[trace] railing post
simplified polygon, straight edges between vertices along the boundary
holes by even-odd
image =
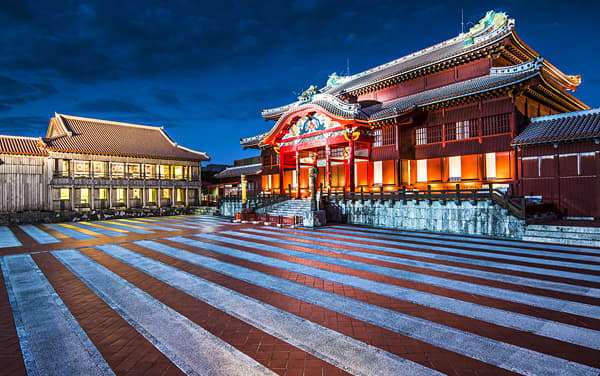
[[[292,199],[292,189],[291,184],[288,184],[289,198]]]
[[[380,189],[380,199],[379,199],[382,203],[384,199],[384,197],[383,186],[381,186]]]
[[[457,204],[460,204],[460,185],[458,184],[457,183],[455,187],[456,189],[456,200]]]
[[[477,191],[475,188],[472,192],[472,198],[473,202],[476,202],[477,200]]]
[[[521,200],[521,207],[522,213],[521,211],[522,219],[527,219],[526,214],[526,199],[524,196]]]
[[[490,202],[492,200],[493,192],[493,183],[489,183],[489,198]]]
[[[430,205],[432,202],[432,196],[431,189],[431,185],[427,185],[428,199]]]
[[[346,189],[344,185],[343,190],[342,194],[343,194],[342,198],[345,203],[346,199]]]
[[[360,198],[361,202],[364,201],[364,195],[363,188],[361,185],[360,194]]]
[[[401,195],[403,203],[404,204],[406,204],[406,187],[404,186],[402,186],[401,194],[402,196]]]

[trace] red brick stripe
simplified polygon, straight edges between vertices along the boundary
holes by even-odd
[[[184,373],[113,310],[100,298],[53,256],[48,253],[40,253],[32,255],[34,260],[77,321],[113,370],[116,375],[163,375],[167,370],[171,374],[183,375]]]
[[[33,238],[23,231],[20,227],[16,226],[9,226],[9,228],[12,232],[15,237],[20,241],[23,247],[28,247],[30,246],[40,244],[33,239]]]
[[[246,260],[220,254],[203,249],[167,240],[159,240],[163,244],[183,249],[251,269],[277,277],[285,279],[385,308],[482,336],[558,357],[568,356],[566,359],[596,367],[600,366],[600,352],[592,349],[514,329],[501,326],[404,301],[354,288],[348,286],[253,262]],[[303,260],[302,264],[365,278],[368,273],[361,273],[347,268],[325,264],[310,260]],[[269,257],[273,257],[270,252],[254,250],[251,248],[212,241],[204,238],[203,241],[251,252]],[[282,255],[277,259],[284,259],[288,261],[297,262],[294,257]],[[555,319],[564,314],[554,312]],[[382,283],[390,283],[382,279]],[[476,299],[482,300],[481,296]]]
[[[283,248],[343,259],[400,270],[404,270],[433,276],[494,287],[548,297],[594,305],[600,305],[600,298],[591,297],[558,291],[520,285],[512,283],[475,277],[449,272],[440,271],[419,267],[378,260],[357,256],[341,254],[334,252],[311,249],[279,242],[276,245]],[[274,232],[267,237],[288,241],[298,241],[306,244],[323,245],[323,241],[315,241],[304,239],[298,239],[289,237],[276,232]],[[230,235],[234,238],[247,240],[262,244],[273,244],[270,242],[258,239],[249,239]],[[359,249],[346,245],[341,246],[332,244],[332,247],[359,251]],[[251,235],[257,235],[256,233],[242,230],[239,232]],[[230,236],[226,234],[219,234],[223,236]],[[360,250],[362,253],[366,250]]]
[[[227,276],[188,262],[155,252],[135,244],[124,244],[123,247],[200,277],[296,315],[343,334],[438,371],[453,375],[457,374],[464,375],[473,374],[474,369],[492,375],[507,375],[512,373],[489,364],[464,356],[365,322],[289,296]],[[171,245],[220,260],[245,267],[254,266],[260,268],[259,264],[233,258],[198,248],[160,240],[165,244]],[[297,278],[297,282],[324,289],[322,285],[333,286],[330,282],[319,281],[306,276],[293,273]],[[263,272],[277,268],[264,267],[259,271]],[[346,286],[336,286],[336,292],[339,288],[346,289]],[[279,270],[282,275],[286,273]]]
[[[316,358],[308,353],[240,320],[201,301],[126,264],[94,248],[79,249],[81,252],[112,271],[155,298],[244,353],[281,375],[306,374],[315,374],[348,375],[346,372],[326,362]]]
[[[0,366],[0,374],[13,376],[22,375],[26,375],[26,369],[23,360],[19,340],[16,329],[6,288],[4,277],[0,268]]]

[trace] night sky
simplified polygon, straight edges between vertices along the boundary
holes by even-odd
[[[195,2],[191,1],[38,1],[4,1],[0,5],[0,134],[42,137],[54,112],[112,120],[164,126],[168,134],[179,144],[209,153],[213,163],[231,163],[235,159],[257,155],[257,150],[242,150],[238,139],[267,131],[273,124],[260,118],[260,110],[293,102],[299,93],[313,84],[323,87],[331,72],[346,73],[348,59],[351,74],[376,66],[455,36],[460,32],[461,8],[466,22],[476,23],[490,9],[507,12],[516,22],[517,33],[531,47],[566,74],[582,74],[582,84],[574,95],[591,107],[600,107],[600,91],[598,5],[574,2],[533,2],[520,1],[436,2],[318,1]]]

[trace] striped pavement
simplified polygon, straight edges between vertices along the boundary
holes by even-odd
[[[318,229],[286,229],[256,225],[236,225],[217,217],[175,216],[165,217],[0,228],[6,252],[0,259],[0,331],[4,344],[0,346],[0,357],[11,375],[87,374],[92,375],[321,375],[600,375],[600,249],[516,241],[505,239],[340,225]]]

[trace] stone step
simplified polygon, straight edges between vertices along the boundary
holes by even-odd
[[[529,229],[537,231],[548,231],[570,233],[577,233],[596,234],[600,234],[600,227],[581,227],[569,226],[547,225],[528,225],[527,227],[528,231]]]
[[[531,236],[525,235],[521,240],[528,241],[546,243],[553,243],[569,245],[577,246],[596,247],[600,247],[600,240],[592,240],[569,238],[558,238],[543,236]]]

